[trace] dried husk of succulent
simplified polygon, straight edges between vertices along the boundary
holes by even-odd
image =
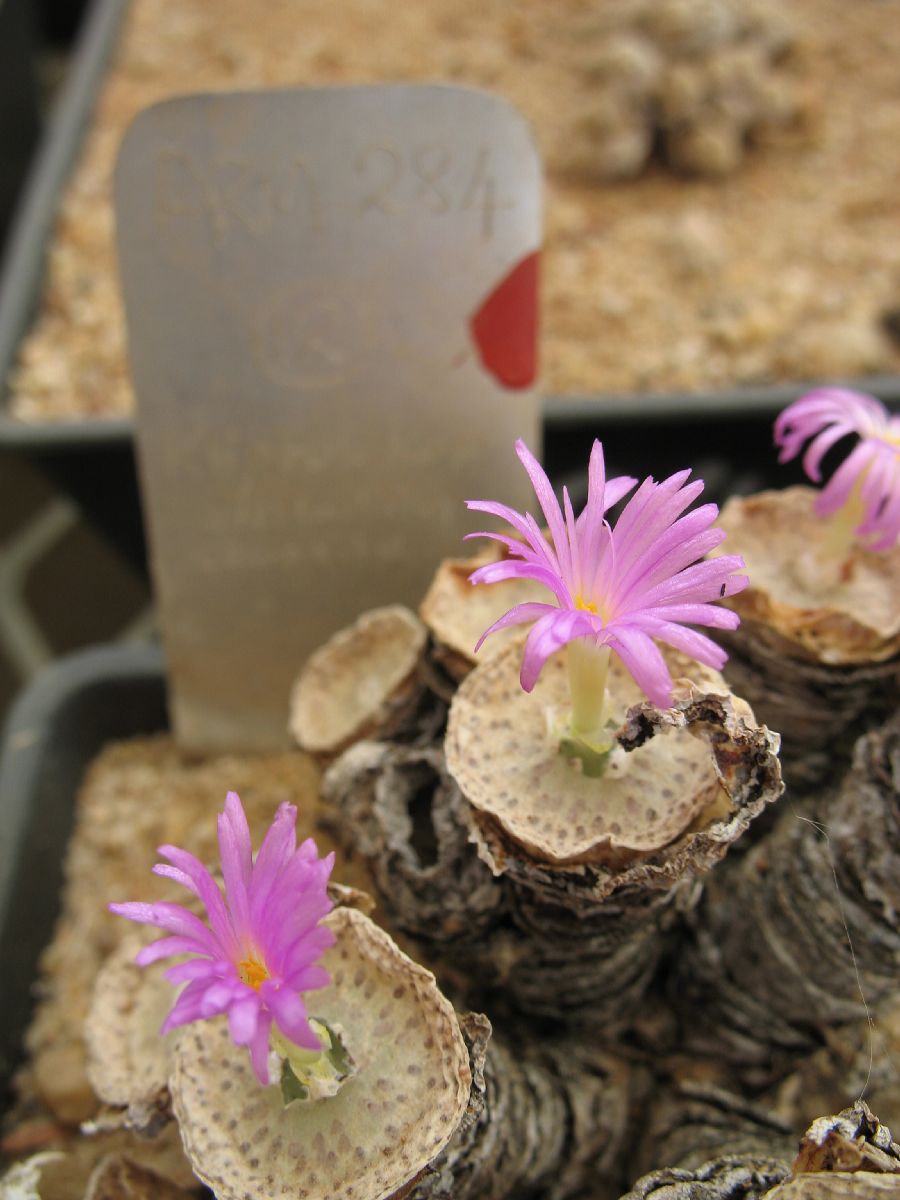
[[[645,1135],[634,1157],[635,1175],[671,1167],[689,1170],[701,1167],[712,1159],[740,1161],[752,1160],[757,1164],[778,1164],[782,1178],[796,1150],[796,1137],[792,1134],[793,1126],[763,1104],[754,1102],[729,1090],[709,1083],[686,1079],[658,1084],[645,1125]]]
[[[473,571],[479,567],[508,557],[502,544],[491,542],[474,557],[445,559],[440,565],[419,608],[419,615],[430,631],[432,642],[430,658],[458,685],[474,667],[492,657],[519,638],[519,631],[515,627],[497,632],[484,644],[476,655],[474,648],[484,631],[505,613],[518,604],[546,599],[546,588],[534,581],[515,578],[488,585],[473,586],[469,581]]]
[[[900,1197],[900,1148],[894,1143],[889,1129],[880,1123],[862,1100],[833,1117],[824,1117],[814,1121],[801,1141],[797,1157],[773,1151],[771,1132],[760,1128],[760,1146],[744,1153],[723,1155],[697,1166],[685,1164],[654,1171],[640,1179],[622,1200],[745,1200],[837,1200],[886,1200]]]
[[[549,662],[531,698],[518,685],[519,644],[514,644],[469,674],[453,699],[444,756],[440,748],[359,743],[334,763],[323,780],[323,797],[345,837],[370,860],[384,905],[397,927],[420,941],[434,960],[460,968],[475,988],[496,993],[491,1001],[530,1013],[602,1025],[607,1032],[626,1024],[649,983],[681,908],[694,902],[696,877],[714,864],[780,790],[775,738],[755,723],[747,706],[730,694],[716,674],[672,656],[679,675],[693,667],[698,686],[683,679],[670,711],[639,703],[637,690],[622,670],[612,668],[613,690],[632,709],[618,732],[619,761],[603,779],[589,779],[558,756],[544,726],[544,707],[562,704],[566,688],[561,662]]]
[[[871,1107],[893,1128],[900,1127],[900,1077],[896,1068],[900,1059],[900,988],[884,1001],[871,1009],[866,1018],[823,1030],[823,1044],[796,1064],[791,1073],[768,1090],[767,1099],[775,1111],[795,1128],[807,1127],[821,1111],[833,1110],[849,1096],[865,1096]]]
[[[678,957],[673,994],[682,1008],[685,1044],[696,1053],[745,1065],[757,1083],[782,1073],[822,1043],[823,1031],[851,1021],[866,1021],[872,1008],[896,999],[900,935],[900,713],[887,724],[857,740],[851,766],[838,790],[783,810],[770,831],[739,860],[728,863],[710,881],[700,906],[691,914],[692,939]]]
[[[299,746],[326,764],[349,745],[367,738],[426,744],[443,732],[447,707],[459,683],[478,663],[490,657],[511,640],[505,633],[488,642],[477,659],[473,648],[484,630],[514,604],[541,598],[544,589],[531,581],[511,580],[488,586],[473,587],[468,581],[473,569],[506,556],[503,548],[492,544],[476,556],[442,561],[421,604],[419,616],[400,604],[364,611],[351,625],[340,630],[313,654],[298,674],[290,699],[289,731]]]
[[[433,976],[410,960],[358,909],[337,907],[327,919],[338,941],[322,960],[332,975],[332,985],[310,996],[311,1011],[343,1029],[359,1070],[331,1100],[284,1107],[278,1086],[262,1088],[252,1075],[245,1050],[233,1046],[224,1021],[201,1022],[160,1039],[159,1023],[173,996],[158,967],[139,969],[132,961],[138,938],[116,952],[99,979],[89,1024],[91,1078],[108,1107],[106,1121],[149,1134],[174,1115],[194,1174],[224,1200],[290,1195],[380,1200],[400,1195],[419,1198],[542,1195],[563,1200],[597,1177],[613,1177],[629,1114],[630,1071],[598,1051],[583,1060],[570,1042],[536,1043],[512,1051],[501,1042],[488,1043],[492,1029],[486,1018],[471,1014],[459,1018],[437,989]]]
[[[143,971],[133,962],[141,947],[153,939],[149,935],[137,932],[125,938],[99,971],[84,1029],[88,1077],[97,1096],[107,1108],[94,1119],[96,1128],[126,1127],[146,1137],[152,1136],[171,1120],[168,1080],[171,1068],[172,1036],[160,1037],[159,1030],[172,1004],[173,990],[164,975],[164,966],[157,963]]]
[[[350,743],[364,737],[377,736],[414,740],[423,733],[427,737],[443,724],[445,710],[425,684],[425,658],[429,632],[413,612],[399,604],[366,611],[353,624],[339,631],[312,655],[300,673],[291,692],[289,730],[301,747],[326,762]]]
[[[610,1200],[620,1192],[634,1107],[648,1089],[649,1077],[599,1049],[567,1037],[554,1038],[525,1033],[515,1042],[494,1036],[485,1055],[484,1046],[490,1026],[485,1017],[471,1016],[460,1020],[476,1068],[470,1119],[411,1193],[418,1200],[480,1200],[485,1196],[518,1200],[531,1196],[551,1200],[590,1196],[594,1200]]]
[[[727,601],[742,617],[736,631],[723,631],[720,639],[730,654],[725,673],[730,685],[750,702],[760,718],[782,734],[782,756],[787,784],[800,789],[816,784],[847,763],[856,736],[885,718],[900,701],[900,550],[876,554],[856,545],[842,564],[831,560],[827,549],[828,525],[812,510],[816,492],[804,486],[730,499],[720,515],[729,551],[744,555],[751,586]]]
[[[185,1188],[179,1186],[145,1165],[135,1162],[125,1154],[113,1154],[102,1159],[92,1173],[83,1200],[183,1200],[196,1195],[196,1186]]]

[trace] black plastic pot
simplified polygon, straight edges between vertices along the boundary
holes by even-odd
[[[157,646],[137,644],[94,648],[69,656],[48,667],[22,693],[9,714],[0,745],[0,961],[3,965],[0,992],[0,1096],[6,1098],[11,1073],[19,1056],[32,1002],[32,987],[39,955],[50,939],[59,907],[63,857],[72,824],[75,796],[86,766],[107,741],[159,731],[168,727],[162,654]]]

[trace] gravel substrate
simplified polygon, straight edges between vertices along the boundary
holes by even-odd
[[[162,97],[200,90],[423,79],[459,81],[495,90],[511,99],[533,123],[548,169],[547,224],[542,297],[544,389],[551,394],[712,389],[779,381],[900,372],[900,346],[888,330],[900,326],[900,98],[900,0],[794,0],[782,6],[794,39],[778,70],[793,97],[794,119],[754,140],[736,171],[722,178],[687,179],[656,162],[636,181],[606,184],[589,178],[577,134],[603,93],[597,79],[603,27],[628,20],[635,2],[566,0],[550,6],[542,0],[442,0],[388,7],[384,0],[270,0],[261,22],[256,8],[234,0],[133,0],[118,54],[100,96],[93,125],[62,206],[37,324],[25,342],[10,398],[11,413],[28,421],[127,413],[132,405],[114,260],[109,180],[122,132],[136,112]],[[692,0],[679,8],[719,7],[713,0]]]

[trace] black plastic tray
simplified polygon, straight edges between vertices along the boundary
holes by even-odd
[[[58,912],[64,852],[72,824],[75,796],[87,764],[107,741],[164,730],[167,726],[162,652],[154,645],[123,645],[94,648],[69,656],[48,667],[23,691],[9,714],[0,745],[0,960],[4,977],[0,989],[0,1109],[8,1095],[10,1075],[18,1059],[32,1001],[32,987],[39,955],[50,939]]]
[[[0,273],[0,379],[4,400],[0,405],[0,446],[28,450],[76,450],[84,446],[129,443],[131,436],[131,420],[97,419],[37,424],[15,421],[5,411],[5,383],[16,356],[18,345],[31,323],[40,300],[47,248],[54,228],[62,191],[80,150],[104,73],[127,6],[126,0],[93,0],[86,14],[65,81],[29,174],[11,227]]]

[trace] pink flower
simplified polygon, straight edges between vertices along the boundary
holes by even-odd
[[[845,505],[858,486],[864,518],[855,531],[859,536],[873,538],[869,548],[880,551],[890,549],[900,537],[900,417],[892,416],[875,397],[840,388],[821,388],[792,402],[777,418],[774,429],[775,444],[780,448],[779,462],[783,463],[795,458],[806,442],[812,438],[803,458],[803,466],[809,478],[818,484],[821,480],[821,462],[826,452],[844,436],[855,434],[859,440],[817,497],[815,508],[819,516],[830,516]]]
[[[262,1084],[269,1084],[268,1053],[272,1021],[289,1041],[307,1049],[320,1050],[320,1041],[311,1028],[301,993],[328,985],[329,973],[314,962],[335,942],[331,932],[318,924],[332,907],[325,888],[335,859],[333,853],[321,860],[312,838],[296,847],[296,807],[281,803],[254,862],[247,820],[237,793],[229,793],[217,823],[225,897],[205,866],[189,852],[166,844],[157,852],[172,865],[156,864],[154,873],[176,880],[204,902],[209,924],[181,905],[167,902],[110,904],[110,910],[131,920],[159,927],[169,935],[142,949],[135,960],[141,967],[173,955],[192,956],[165,971],[170,982],[185,985],[160,1032],[227,1012],[233,1042],[248,1046],[254,1071]]]
[[[577,521],[566,488],[561,511],[545,472],[521,440],[515,448],[530,478],[551,534],[551,547],[533,517],[492,502],[470,501],[468,507],[506,519],[523,541],[487,531],[467,536],[493,538],[506,546],[511,558],[479,568],[469,577],[472,583],[490,583],[514,577],[538,580],[554,594],[556,603],[524,603],[513,608],[483,633],[476,650],[488,635],[510,625],[536,621],[526,640],[520,678],[523,689],[531,692],[547,659],[567,643],[582,637],[616,652],[645,694],[660,707],[670,703],[672,680],[655,638],[718,670],[726,660],[726,653],[707,637],[686,627],[683,622],[732,629],[740,623],[737,614],[709,602],[740,592],[749,580],[733,573],[745,566],[739,555],[697,561],[721,543],[725,532],[710,528],[719,511],[710,503],[682,516],[703,489],[703,481],[687,483],[691,471],[682,471],[659,483],[648,477],[627,503],[613,529],[605,518],[605,511],[633,488],[636,480],[622,477],[606,481],[602,445],[595,439],[590,456],[588,501]]]

